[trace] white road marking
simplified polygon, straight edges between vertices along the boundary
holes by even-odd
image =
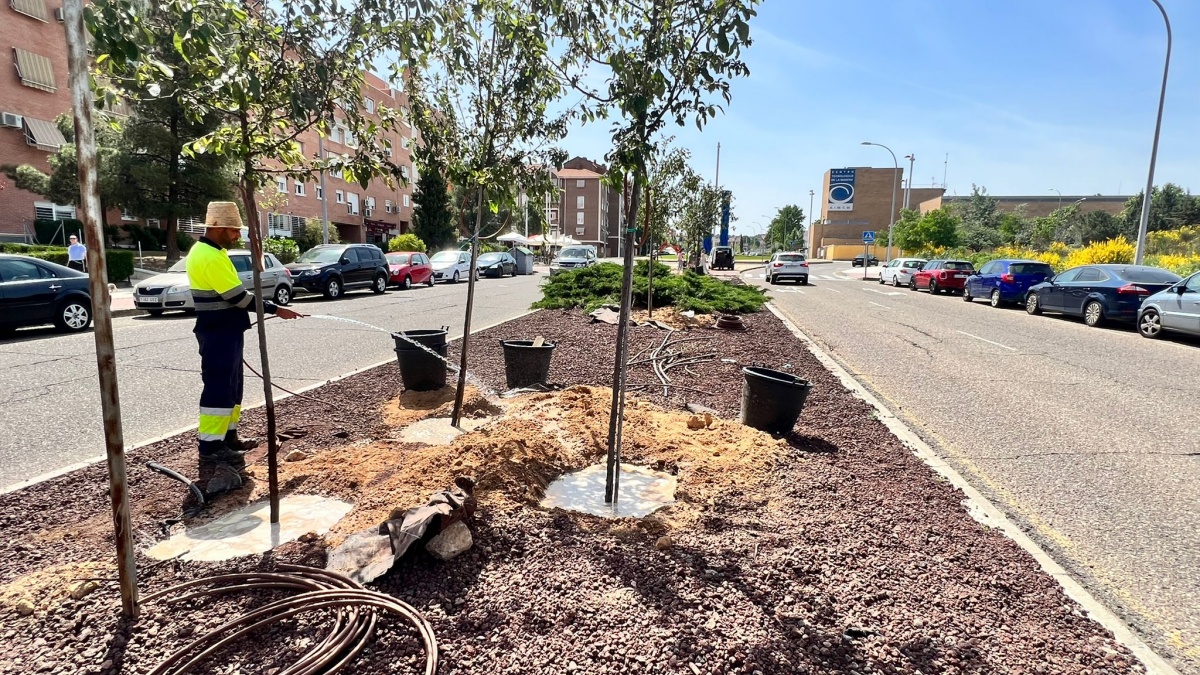
[[[771,289],[771,292],[782,293],[794,293],[805,294],[805,291],[797,289],[783,289],[777,288],[775,289]]]
[[[835,290],[830,288],[826,288],[827,291],[841,294],[841,291]]]
[[[892,308],[873,301],[869,301],[868,300],[869,304],[888,310],[892,310]]]
[[[862,290],[875,293],[886,296],[900,296],[905,294],[900,292],[890,291],[882,291],[877,289],[869,288],[862,288]]]
[[[971,338],[1008,350],[1013,351],[1017,351],[1017,349],[992,341],[985,338],[962,331],[955,331],[958,333]]]

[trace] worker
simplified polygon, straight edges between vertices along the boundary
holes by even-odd
[[[243,359],[244,333],[252,325],[248,314],[255,309],[255,298],[245,288],[226,251],[240,241],[242,222],[236,204],[229,202],[214,202],[209,204],[205,222],[206,232],[190,250],[186,260],[186,268],[196,312],[195,332],[199,346],[203,387],[200,400],[199,430],[199,455],[200,481],[209,495],[241,487],[239,472],[245,465],[244,452],[255,446],[254,442],[240,439],[238,435],[243,389]],[[264,300],[264,311],[284,319],[296,319],[304,315]]]

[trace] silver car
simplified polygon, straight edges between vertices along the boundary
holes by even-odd
[[[907,287],[913,274],[921,268],[928,261],[920,258],[897,258],[890,261],[881,268],[879,282],[882,285],[890,282],[893,287]]]
[[[803,285],[808,285],[810,269],[805,254],[797,252],[780,252],[773,255],[766,267],[766,278],[769,284],[775,284],[785,279],[792,279]]]
[[[1172,286],[1146,298],[1140,307],[1137,322],[1138,331],[1144,337],[1153,339],[1161,337],[1164,331],[1171,331],[1200,336],[1200,273],[1196,273]]]
[[[555,276],[559,273],[592,266],[598,263],[596,247],[591,245],[565,246],[552,261],[550,267],[550,275]]]
[[[433,271],[432,277],[435,282],[444,282],[457,283],[461,280],[467,280],[471,272],[471,253],[466,251],[449,250],[436,253],[430,259]]]
[[[189,313],[195,311],[186,270],[186,257],[170,267],[166,273],[156,275],[138,283],[134,290],[134,301],[137,308],[145,310],[152,316],[158,316],[169,310],[180,310]],[[288,305],[292,298],[293,280],[289,272],[273,254],[265,253],[262,280],[264,291],[277,305]],[[229,256],[243,283],[250,290],[253,286],[253,274],[250,251],[244,250],[231,250]]]

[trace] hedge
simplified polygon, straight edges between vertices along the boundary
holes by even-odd
[[[66,249],[59,247],[54,247],[9,243],[0,243],[0,252],[25,255],[65,266],[68,261]],[[134,255],[133,251],[115,250],[107,250],[105,255],[109,282],[117,282],[129,279],[134,274]]]

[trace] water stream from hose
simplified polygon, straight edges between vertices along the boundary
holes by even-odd
[[[308,318],[326,320],[354,324],[375,330],[405,341],[444,362],[453,373],[459,373],[460,367],[447,358],[442,356],[430,347],[405,336],[402,332],[388,330],[362,321],[330,315],[315,315],[308,315]],[[466,376],[468,382],[475,386],[487,399],[494,401],[498,399],[498,393],[473,374],[468,369]]]

